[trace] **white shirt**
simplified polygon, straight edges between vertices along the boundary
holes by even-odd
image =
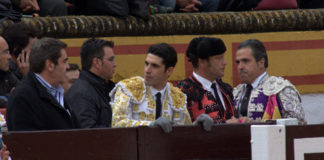
[[[212,83],[216,83],[217,93],[220,98],[222,104],[224,109],[226,110],[225,104],[223,98],[222,94],[221,93],[220,88],[217,82],[216,81],[216,80],[212,82],[195,73],[196,72],[193,72],[193,76],[201,83],[204,89],[212,93],[212,94],[215,98],[216,100],[216,97],[212,88],[211,87]]]
[[[259,84],[262,78],[268,74],[265,72],[262,74],[254,80],[254,82],[250,85],[254,88],[253,89],[257,87]]]
[[[163,108],[163,101],[165,97],[165,91],[167,87],[167,85],[165,85],[165,87],[161,90],[159,91],[151,86],[150,87],[152,95],[154,100],[156,100],[156,95],[158,92],[161,93],[161,98],[162,106]],[[161,113],[162,111],[164,109],[161,109]],[[161,114],[162,116],[162,113]]]

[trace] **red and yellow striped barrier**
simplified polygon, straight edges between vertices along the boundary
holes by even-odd
[[[227,66],[223,80],[235,86],[240,83],[236,68],[235,59],[235,54],[238,44],[244,40],[253,38],[261,40],[265,44],[269,58],[269,66],[267,70],[270,75],[282,76],[290,80],[296,86],[300,93],[317,93],[324,92],[324,31],[303,31],[299,32],[276,32],[264,33],[242,34],[216,35],[207,35],[213,37],[218,37],[224,40],[227,49],[226,54]],[[144,61],[148,47],[152,44],[164,42],[168,43],[175,47],[178,53],[178,62],[174,73],[170,78],[171,81],[176,81],[184,79],[192,73],[192,65],[186,60],[185,51],[191,39],[201,35],[175,35],[173,36],[147,36],[125,37],[103,37],[103,39],[115,41],[115,46],[114,51],[116,55],[117,67],[113,80],[118,81],[136,75],[143,75],[144,65]],[[69,45],[68,52],[70,59],[70,63],[80,63],[79,52],[80,54],[80,47],[86,39],[84,38],[61,39]]]

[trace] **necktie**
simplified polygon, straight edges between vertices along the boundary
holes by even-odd
[[[221,113],[221,117],[225,116],[224,115],[223,112],[224,114],[224,108],[221,101],[217,91],[216,84],[214,83],[212,83],[211,87],[213,90],[216,98],[216,102],[220,108]]]
[[[253,88],[249,83],[246,88],[245,94],[241,103],[241,112],[242,116],[247,116],[247,110],[250,97],[251,93],[251,92]]]
[[[162,104],[161,101],[161,93],[159,92],[155,95],[156,97],[156,101],[155,99],[156,103],[156,119],[158,119],[160,117],[161,113]]]

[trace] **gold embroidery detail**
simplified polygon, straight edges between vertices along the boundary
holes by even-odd
[[[179,112],[174,112],[174,119],[178,119],[179,117]]]
[[[137,106],[138,105],[134,106],[134,111],[137,112],[139,111],[139,107]]]
[[[147,98],[148,103],[147,101],[147,107],[151,109],[155,109],[155,100],[154,102],[152,98]]]
[[[183,92],[178,88],[174,87],[170,84],[170,88],[172,101],[174,107],[178,109],[183,108],[183,107],[185,104],[185,96]]]
[[[142,97],[143,99],[144,93],[143,95],[144,87],[143,80],[137,77],[131,77],[133,78],[126,79],[120,82],[122,84],[126,87],[127,91],[129,91],[132,95],[137,101],[141,101]]]
[[[146,118],[146,113],[144,112],[139,112],[139,117],[137,117],[141,120],[145,120]]]

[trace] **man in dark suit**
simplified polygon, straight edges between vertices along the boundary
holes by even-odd
[[[27,76],[22,82],[13,92],[9,98],[7,112],[7,123],[9,131],[36,130],[45,130],[68,129],[77,128],[78,124],[73,111],[64,100],[64,90],[61,86],[62,81],[63,82],[66,70],[69,66],[67,62],[68,58],[65,49],[67,45],[59,40],[52,38],[42,38],[34,43],[31,50],[30,57],[30,71]]]

